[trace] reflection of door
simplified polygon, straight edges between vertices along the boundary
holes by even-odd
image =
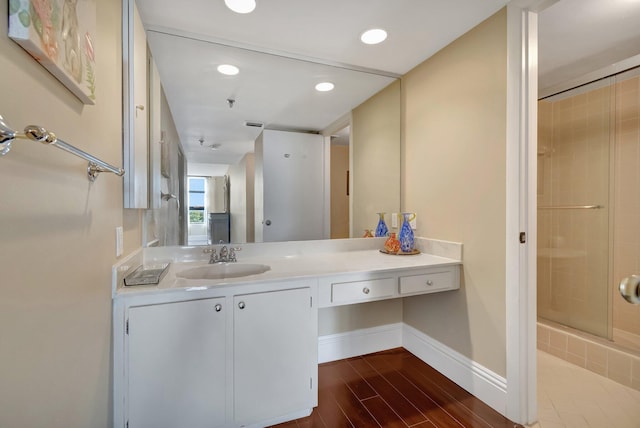
[[[322,239],[324,223],[324,149],[323,138],[319,135],[269,130],[265,130],[261,138],[256,143],[256,242],[265,242]]]
[[[331,177],[330,184],[331,192],[330,197],[331,205],[330,209],[331,217],[331,239],[349,238],[349,148],[347,139],[347,145],[336,144],[333,140],[331,144],[331,160],[330,165]]]

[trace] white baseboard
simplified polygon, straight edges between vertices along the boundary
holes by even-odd
[[[318,362],[323,363],[352,357],[394,348],[402,346],[402,335],[403,323],[396,323],[370,328],[351,331],[343,333],[321,336],[318,339]]]
[[[448,378],[503,415],[506,415],[507,401],[507,383],[505,378],[441,343],[433,339],[424,333],[408,325],[403,324],[402,333],[402,346],[410,352],[437,370]]]

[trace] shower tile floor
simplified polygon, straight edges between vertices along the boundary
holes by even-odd
[[[542,351],[537,351],[538,365],[538,423],[531,426],[537,428],[588,428],[636,428],[640,427],[640,392],[568,362]]]

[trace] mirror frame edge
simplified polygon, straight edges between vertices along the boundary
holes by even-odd
[[[142,159],[136,159],[136,147],[134,117],[135,119],[134,78],[134,16],[135,0],[122,0],[122,133],[123,167],[126,172],[123,178],[123,209],[147,209],[149,206],[148,177],[145,181],[142,177],[148,175],[148,141],[137,143],[146,145],[144,161],[147,166],[144,172],[137,165]],[[145,110],[145,115],[149,114]]]

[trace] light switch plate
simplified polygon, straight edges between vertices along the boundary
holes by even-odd
[[[417,214],[414,213],[413,219],[409,222],[412,229],[415,230],[417,227]]]
[[[120,257],[122,255],[123,251],[123,228],[124,227],[120,226],[116,228],[116,257]]]
[[[391,217],[392,221],[392,225],[391,223],[392,228],[397,228],[398,226],[398,213],[392,213]]]

